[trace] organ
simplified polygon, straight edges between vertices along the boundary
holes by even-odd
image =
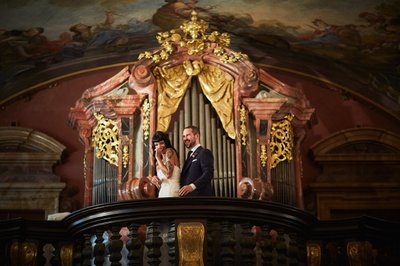
[[[300,144],[305,136],[305,128],[314,111],[300,88],[295,88],[281,82],[266,71],[263,67],[254,65],[246,55],[229,48],[230,38],[228,34],[215,32],[207,34],[208,23],[197,18],[197,13],[193,11],[190,21],[185,22],[180,28],[158,34],[159,48],[140,54],[139,59],[132,67],[125,67],[119,73],[100,84],[86,90],[71,109],[69,120],[72,127],[76,128],[85,147],[84,163],[85,195],[85,206],[107,202],[156,197],[155,187],[151,185],[148,178],[155,174],[153,155],[151,148],[151,136],[157,130],[168,132],[172,143],[178,152],[180,161],[184,162],[185,150],[181,136],[184,126],[197,125],[201,132],[201,144],[213,152],[215,167],[213,186],[215,197],[238,197],[277,201],[285,204],[302,207],[301,164]]]

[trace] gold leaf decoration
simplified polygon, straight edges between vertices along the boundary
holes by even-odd
[[[247,144],[247,126],[246,128],[247,119],[246,110],[244,105],[241,105],[239,109],[240,119],[240,131],[242,143],[243,146],[246,146]]]
[[[207,49],[211,48],[213,53],[220,59],[222,63],[234,63],[242,58],[247,59],[248,55],[238,52],[228,51],[224,48],[229,48],[230,42],[230,36],[226,33],[219,33],[218,31],[214,31],[207,36],[206,31],[209,25],[203,20],[197,18],[197,13],[194,9],[191,14],[191,19],[180,26],[183,36],[179,32],[178,34],[179,29],[173,29],[169,31],[157,33],[156,39],[161,46],[161,48],[153,52],[146,51],[146,52],[139,54],[139,60],[144,58],[149,59],[156,63],[162,60],[167,60],[174,50],[176,46],[185,47],[189,55],[197,55],[201,54]]]
[[[96,158],[102,158],[107,161],[111,164],[118,166],[118,155],[120,146],[119,129],[117,125],[117,122],[107,118],[101,113],[95,113],[94,115],[97,120],[97,125],[93,128],[92,135],[92,143],[96,150]]]
[[[271,169],[276,167],[280,162],[287,160],[292,160],[293,138],[293,133],[290,121],[291,122],[294,116],[290,114],[285,116],[285,117],[282,121],[272,124],[271,131],[271,140],[270,144],[271,154]]]
[[[143,132],[144,140],[146,140],[149,138],[150,132],[150,113],[151,105],[148,99],[146,98],[143,103],[142,107],[143,119],[143,125],[142,123],[143,128]]]

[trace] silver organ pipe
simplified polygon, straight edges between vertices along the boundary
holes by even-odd
[[[97,204],[109,202],[113,202],[117,201],[117,195],[118,173],[118,169],[116,166],[112,165],[102,158],[98,158],[94,155],[93,162],[93,180],[92,203]],[[96,148],[93,153],[96,154]]]
[[[181,163],[182,167],[186,156],[185,157],[186,151],[185,153],[185,148],[182,137],[181,138],[184,127],[184,119],[183,110],[180,110],[179,113],[179,126],[178,143],[173,146],[178,147],[179,147],[179,159]]]
[[[227,156],[223,156],[222,160],[222,164],[223,180],[223,194],[228,196],[228,184],[227,165]],[[225,135],[222,135],[222,151],[224,155],[226,155],[228,154],[227,149],[227,139]]]
[[[276,167],[271,170],[271,180],[274,187],[274,192],[273,201],[282,203],[294,206],[296,205],[296,201],[295,194],[296,196],[294,177],[294,166],[293,161],[284,161],[279,163]]]
[[[197,82],[193,82],[192,85],[193,83],[191,90],[190,89],[191,95],[191,107],[192,105],[191,112],[191,120],[190,124],[195,125],[198,127],[200,126],[199,123],[199,106],[198,99],[197,86]]]
[[[206,141],[205,142],[205,147],[208,149],[212,150],[212,134],[210,134],[211,132],[211,126],[209,118],[211,117],[210,110],[210,104],[205,104],[205,118],[207,119],[207,123],[205,123],[205,130],[206,134],[204,134],[205,136]]]
[[[225,132],[221,124],[217,113],[198,87],[197,81],[193,81],[191,87],[189,87],[176,114],[173,117],[172,122],[168,131],[172,144],[177,150],[179,154],[181,168],[188,152],[183,143],[182,134],[184,127],[191,125],[199,126],[200,132],[200,143],[205,147],[212,151],[214,158],[214,179],[212,184],[215,196],[222,197],[236,197],[235,156],[235,142],[229,138]]]
[[[218,164],[216,164],[218,156],[219,156],[217,150],[218,152],[217,141],[217,135],[216,124],[214,123],[215,119],[216,118],[211,118],[211,150],[213,154],[214,160],[214,178],[213,182],[215,195],[218,196],[219,196],[219,181],[218,168]]]
[[[206,132],[205,123],[205,110],[204,99],[202,95],[201,94],[197,95],[199,104],[199,125],[200,132]],[[205,135],[204,133],[200,135],[200,143],[206,147],[207,149],[206,137],[206,133]]]
[[[231,154],[231,173],[230,177],[231,183],[231,195],[232,197],[236,197],[236,177],[235,173],[236,169],[236,159],[235,155],[236,149],[234,142],[230,144],[231,148],[230,152]]]
[[[223,152],[222,151],[222,144],[221,137],[222,133],[220,128],[217,128],[217,153],[218,157],[216,158],[218,174],[219,192],[218,196],[219,196],[223,195],[223,181],[222,156]],[[216,123],[215,119],[214,118],[214,123]]]
[[[192,112],[190,101],[191,99],[190,90],[188,90],[184,97],[184,127],[191,125],[191,110]]]

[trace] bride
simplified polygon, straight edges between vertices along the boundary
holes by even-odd
[[[180,166],[179,161],[176,150],[172,146],[169,139],[168,135],[165,133],[160,131],[156,131],[152,138],[153,148],[154,152],[154,156],[156,160],[156,172],[157,176],[152,176],[151,181],[155,186],[159,188],[158,198],[167,197],[177,197],[179,196],[178,192],[180,188]]]

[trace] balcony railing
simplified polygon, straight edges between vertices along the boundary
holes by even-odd
[[[97,205],[81,209],[69,215],[61,221],[30,221],[22,219],[0,221],[0,257],[1,265],[149,265],[400,265],[400,224],[364,216],[354,219],[335,221],[319,221],[312,215],[292,207],[265,201],[237,199],[200,197],[196,198],[169,198],[126,201]]]

